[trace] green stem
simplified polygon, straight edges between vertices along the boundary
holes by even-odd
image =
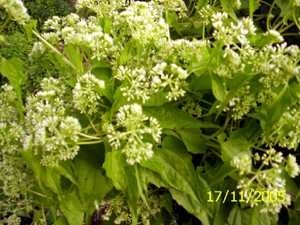
[[[97,140],[101,138],[99,137],[93,136],[82,133],[79,133],[79,135],[85,137],[89,139],[96,139]]]
[[[62,57],[66,64],[68,64],[71,68],[72,66],[72,69],[76,70],[76,68],[63,54],[52,45],[46,40],[37,32],[33,30],[32,29],[33,34],[42,42],[55,53],[58,55]]]
[[[286,26],[279,30],[280,33],[282,33],[290,28],[296,24],[294,23],[289,24],[288,26]]]
[[[275,2],[277,1],[273,1],[272,5],[270,7],[267,17],[267,29],[270,30],[271,28],[271,17],[273,9],[275,5]]]
[[[80,141],[76,143],[79,145],[91,145],[101,143],[103,142],[103,140],[99,140],[97,141],[89,141],[83,142],[85,141],[80,142]]]

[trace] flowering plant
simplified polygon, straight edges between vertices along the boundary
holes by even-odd
[[[29,219],[34,224],[76,225],[91,224],[195,224],[200,222],[205,225],[276,224],[282,220],[282,214],[289,214],[289,224],[296,224],[299,211],[299,183],[300,103],[299,89],[300,61],[299,37],[300,19],[299,2],[294,0],[285,1],[223,0],[191,1],[171,0],[133,1],[112,0],[108,1],[78,0],[75,6],[77,11],[65,16],[54,16],[46,21],[39,31],[20,0],[0,1],[0,6],[11,20],[16,21],[24,32],[24,37],[35,40],[26,59],[0,57],[1,88],[0,95],[0,183],[2,193],[0,199],[0,222],[6,224],[23,224]],[[38,76],[26,70],[27,63],[39,65],[43,59],[47,62]],[[213,201],[211,194],[215,191],[227,194],[220,201],[220,195]],[[252,192],[268,193],[268,199],[257,196],[252,196]],[[270,198],[270,193],[281,193],[277,199]],[[239,193],[239,200],[234,194]]]

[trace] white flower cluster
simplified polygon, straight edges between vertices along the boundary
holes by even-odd
[[[164,7],[165,10],[172,11],[176,12],[178,14],[179,18],[185,17],[187,14],[188,9],[187,9],[186,5],[183,0],[157,0],[153,1],[156,2]]]
[[[21,218],[14,214],[10,215],[5,221],[5,224],[10,225],[20,225],[21,223]]]
[[[202,24],[207,26],[208,25],[211,23],[211,18],[214,13],[215,13],[213,8],[212,6],[208,4],[209,5],[204,6],[203,8],[202,4],[200,9],[197,5],[196,7],[197,9],[197,13],[199,14]]]
[[[1,109],[0,114],[0,129],[5,128],[8,126],[11,121],[15,121],[18,116],[18,112],[14,106],[14,101],[16,101],[16,97],[17,98],[12,86],[5,84],[2,87],[1,85],[0,96],[0,105]]]
[[[222,62],[219,63],[213,71],[215,73],[221,77],[223,77],[227,79],[231,79],[233,76],[235,74],[239,72],[244,70],[245,66],[245,65],[241,59],[240,55],[235,49],[231,48],[228,46],[227,45],[222,56]]]
[[[240,174],[241,175],[249,173],[252,171],[252,162],[251,155],[247,153],[240,153],[240,154],[234,157],[231,161],[231,166],[232,166],[238,170]]]
[[[126,42],[127,38],[131,38],[139,42],[144,45],[151,43],[153,43],[159,46],[163,46],[168,39],[169,41],[169,29],[168,25],[165,21],[162,16],[162,11],[160,7],[156,4],[152,2],[140,2],[131,2],[130,6],[120,13],[116,15],[113,21],[114,33],[116,38],[121,38],[121,40]]]
[[[285,169],[289,175],[289,176],[293,178],[299,175],[300,173],[300,167],[297,162],[296,159],[296,157],[290,154],[289,153],[287,160],[286,159],[286,164]]]
[[[256,54],[256,57],[253,62],[253,71],[258,72],[265,74],[261,77],[260,82],[267,88],[276,87],[282,84],[286,84],[292,78],[300,74],[300,66],[298,65],[300,60],[300,50],[298,46],[294,45],[289,46],[285,43],[278,45],[274,46],[270,45],[265,46],[263,49]]]
[[[31,179],[30,172],[26,166],[25,162],[21,155],[22,145],[22,140],[24,136],[24,130],[19,120],[18,112],[15,106],[17,99],[17,97],[12,87],[8,85],[3,85],[0,89],[0,184],[0,191],[2,194],[0,200],[0,217],[3,218],[9,215],[14,215],[14,213],[21,209],[31,211],[31,200],[27,195],[26,189],[31,188],[33,180]],[[11,218],[13,221],[13,216]]]
[[[102,80],[97,79],[92,73],[88,72],[80,77],[75,86],[73,90],[73,99],[74,107],[84,114],[85,113],[89,115],[91,115],[97,112],[101,99],[105,85],[104,81]]]
[[[3,7],[13,19],[14,20],[18,22],[20,24],[25,24],[30,18],[30,17],[27,12],[27,10],[24,5],[22,1],[23,0],[0,0],[0,7]]]
[[[98,23],[96,17],[91,16],[86,19],[84,18],[80,18],[77,14],[71,13],[65,17],[61,17],[55,16],[51,19],[47,20],[44,25],[44,30],[48,31],[42,34],[43,37],[52,44],[56,45],[60,43],[64,43],[66,45],[70,44],[85,48],[92,51],[92,58],[105,59],[113,54],[114,50],[114,43],[112,38],[107,34],[103,32],[102,27]],[[40,43],[34,48],[40,51],[42,43]]]
[[[149,139],[150,136],[156,143],[160,142],[161,133],[161,129],[159,124],[157,120],[152,117],[148,117],[143,113],[142,108],[139,104],[134,103],[130,105],[125,105],[121,107],[116,115],[115,124],[104,124],[103,128],[107,133],[108,140],[113,149],[120,149],[125,154],[127,158],[127,162],[131,165],[135,164],[148,159],[152,157],[153,153],[153,145]]]
[[[196,61],[199,62],[203,60],[207,51],[209,44],[210,43],[206,40],[193,40],[179,39],[175,39],[177,40],[172,40],[163,48],[158,53],[160,57],[177,64],[183,65],[185,68],[189,67],[192,63]]]
[[[274,124],[272,128],[274,131],[271,135],[266,137],[266,141],[271,145],[275,145],[277,144],[283,148],[294,149],[296,150],[299,145],[300,141],[300,109],[297,105],[293,107],[289,107],[286,112],[284,112],[280,119]]]
[[[124,66],[120,66],[115,75],[116,79],[127,81],[121,89],[123,96],[127,97],[128,100],[139,99],[145,102],[149,99],[152,95],[161,91],[167,91],[167,95],[166,97],[169,101],[176,100],[185,95],[184,85],[186,79],[189,75],[186,70],[174,64],[169,65],[164,62],[160,62],[162,63],[157,63],[148,73],[144,68],[134,69],[127,68]]]
[[[76,7],[78,10],[86,8],[96,13],[98,18],[102,18],[106,17],[107,18],[111,18],[115,15],[118,14],[118,11],[124,9],[125,6],[128,5],[128,0],[112,0],[106,1],[84,0],[77,0],[76,3]]]
[[[41,86],[42,90],[36,93],[34,96],[28,97],[26,108],[26,127],[28,134],[24,139],[24,143],[23,144],[25,149],[32,149],[36,155],[38,155],[41,159],[41,164],[45,166],[55,166],[62,160],[68,160],[74,158],[77,154],[79,150],[79,146],[77,145],[78,137],[78,133],[80,132],[81,128],[79,121],[75,118],[70,116],[66,116],[65,108],[63,100],[64,91],[64,87],[59,80],[52,78],[46,78],[42,81]]]
[[[212,24],[215,30],[213,33],[214,38],[218,41],[225,45],[230,45],[235,43],[239,43],[243,45],[249,44],[248,36],[250,35],[254,35],[256,30],[256,28],[254,25],[253,21],[249,18],[243,18],[237,22],[233,22],[228,18],[228,14],[226,13],[216,12],[218,13],[213,14],[211,20],[212,20]]]
[[[246,201],[249,197],[250,198],[249,194],[250,190],[256,190],[265,191],[271,193],[280,193],[280,197],[276,197],[276,199],[272,201],[267,200],[263,202],[264,206],[261,212],[278,213],[282,206],[287,206],[291,204],[291,196],[287,193],[286,188],[286,180],[282,173],[284,169],[292,179],[300,174],[300,168],[296,161],[296,157],[290,154],[285,158],[282,153],[277,151],[273,148],[271,148],[266,150],[262,153],[255,153],[253,157],[247,157],[242,155],[235,160],[236,156],[232,161],[231,164],[240,171],[240,175],[244,175],[244,178],[240,179],[238,186],[238,188],[243,190],[248,194],[244,196]],[[260,168],[255,171],[253,170],[252,163],[252,158],[254,159],[254,164],[257,164]],[[252,207],[261,204],[250,199],[249,203]]]
[[[243,118],[246,114],[250,112],[251,109],[256,107],[257,106],[255,96],[251,95],[251,87],[248,83],[238,90],[234,96],[229,100],[228,105],[223,111],[230,111],[231,113],[231,117],[235,120],[239,120]]]

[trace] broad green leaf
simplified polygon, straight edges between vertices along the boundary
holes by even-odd
[[[51,191],[58,195],[61,195],[62,191],[61,189],[61,185],[60,180],[61,182],[61,176],[54,170],[56,169],[48,168],[42,168],[41,179],[45,187],[49,188]]]
[[[160,106],[166,103],[167,101],[168,103],[167,97],[166,99],[167,94],[164,92],[158,92],[160,93],[156,93],[150,97],[150,99],[146,101],[143,105],[146,106]]]
[[[27,23],[23,25],[24,30],[25,30],[27,37],[30,40],[28,41],[32,41],[32,38],[33,30],[35,30],[37,26],[37,20],[32,20],[31,18],[31,20],[27,22]]]
[[[280,42],[277,38],[272,35],[268,33],[263,33],[259,34],[259,33],[257,34],[252,36],[248,38],[253,46],[261,48],[267,45],[272,44],[280,43]]]
[[[16,93],[18,100],[17,106],[20,113],[22,116],[23,109],[22,96],[22,92],[21,87],[24,82],[26,78],[26,77],[23,71],[23,64],[21,60],[17,58],[12,58],[8,60],[3,58],[0,58],[0,73],[7,78],[14,89]]]
[[[201,132],[200,129],[195,129],[192,128],[188,129],[181,129],[177,131],[180,135],[184,144],[189,152],[196,154],[203,153],[205,152],[207,148],[206,144],[207,140],[201,136]]]
[[[114,86],[111,72],[112,73],[110,68],[96,67],[94,69],[93,67],[92,73],[99,79],[104,81],[105,83],[105,88],[104,93],[105,97],[106,97],[111,101],[113,101],[114,90]]]
[[[280,8],[281,12],[280,11],[280,16],[283,17],[283,18],[286,23],[289,19],[293,19],[293,13],[296,7],[293,6],[293,1],[291,0],[275,0],[276,5]]]
[[[63,217],[59,217],[54,223],[53,225],[68,225],[68,224],[65,218]]]
[[[225,100],[226,96],[226,89],[224,83],[221,78],[220,78],[217,76],[211,76],[212,86],[212,90],[213,94],[217,100],[220,100],[218,101],[223,102]]]
[[[219,138],[219,142],[221,146],[222,156],[222,160],[225,162],[230,162],[233,157],[243,152],[245,153],[246,152],[250,153],[250,149],[253,144],[251,141],[251,138],[255,138],[259,129],[259,128],[258,124],[254,121],[250,121],[244,128],[241,128],[231,133],[227,140],[222,140],[221,135]]]
[[[127,163],[123,154],[119,151],[114,151],[106,153],[105,161],[103,165],[104,168],[106,172],[106,175],[111,179],[113,184],[116,189],[121,190],[127,190],[128,185],[126,177],[126,173],[125,168],[127,167]]]
[[[209,224],[209,214],[207,211],[206,193],[209,189],[207,184],[196,172],[191,161],[191,157],[183,151],[178,150],[174,149],[161,149],[156,151],[153,157],[149,160],[143,162],[142,166],[152,171],[156,174],[160,176],[161,180],[160,182],[156,176],[155,181],[156,182],[161,185],[167,185],[167,189],[171,192],[173,198],[187,210],[194,215],[204,223],[202,224]]]
[[[224,179],[229,176],[236,170],[229,165],[225,163],[225,165],[222,161],[222,163],[216,163],[212,166],[208,166],[207,164],[204,168],[200,167],[197,167],[197,172],[203,176],[211,188],[212,187],[213,187],[220,184],[220,185],[224,186]],[[206,171],[205,172],[203,175],[202,171]]]
[[[82,56],[79,48],[71,45],[65,45],[64,47],[64,51],[70,62],[76,67],[77,71],[78,74],[82,74],[84,71],[83,62],[83,58]]]
[[[56,169],[52,168],[48,168],[41,166],[40,161],[34,156],[32,152],[28,150],[29,151],[22,151],[22,155],[26,161],[28,166],[33,170],[36,179],[40,189],[44,192],[50,192],[50,191],[56,194],[60,194],[61,193],[60,180],[60,176]]]
[[[75,180],[74,175],[72,172],[72,171],[71,167],[72,163],[71,161],[67,161],[57,166],[55,169],[58,173],[66,178],[74,184],[78,185],[77,184],[77,181]]]
[[[134,166],[130,166],[126,161],[124,155],[119,151],[114,151],[106,153],[106,158],[103,167],[105,168],[106,174],[112,181],[115,188],[121,191],[126,195],[128,199],[128,203],[130,210],[132,218],[132,224],[137,224],[138,214],[137,207],[137,203],[140,197],[144,197],[142,191],[138,186],[141,185],[137,179],[138,174],[136,174]]]
[[[97,153],[99,145],[95,145],[98,147],[90,150],[92,151],[81,151],[74,161],[74,172],[76,173],[78,192],[79,192],[84,204],[85,212],[92,213],[94,206],[94,201],[101,201],[106,194],[112,189],[112,185],[110,180],[103,175],[103,171],[101,169],[101,160]]]
[[[180,151],[185,148],[185,145],[178,139],[173,136],[167,135],[167,136],[163,138],[162,145],[163,148],[170,149],[177,149],[175,150]]]
[[[209,225],[209,218],[205,210],[199,203],[200,202],[196,200],[191,197],[191,196],[176,189],[170,188],[169,190],[172,196],[176,201],[178,204],[185,208],[188,212],[192,214],[200,220],[203,225]]]
[[[78,195],[76,191],[71,191],[73,192],[67,192],[62,195],[62,198],[60,202],[59,201],[61,211],[66,218],[68,222],[69,225],[82,225],[84,220],[84,209]]]
[[[300,211],[293,209],[288,209],[289,218],[289,222],[288,225],[298,225],[300,220]]]
[[[227,141],[220,141],[222,153],[222,160],[225,162],[229,162],[236,156],[243,152],[249,152],[251,145],[245,137],[236,132],[237,133],[232,133],[232,134]]]
[[[197,9],[200,9],[208,4],[209,1],[207,0],[197,0],[196,6],[197,4]]]
[[[144,112],[147,116],[151,116],[157,119],[159,122],[162,128],[176,129],[185,128],[215,128],[219,126],[208,122],[206,122],[198,120],[194,118],[190,115],[188,113],[184,112],[179,109],[174,105],[170,104],[168,104],[158,107],[144,107]]]
[[[261,4],[259,0],[240,0],[241,4],[241,6],[239,10],[247,11],[245,10],[249,11],[249,16],[253,15],[254,12],[259,8]]]
[[[272,225],[277,224],[277,214],[263,213],[258,212],[261,208],[262,207],[258,207],[247,209],[242,209],[237,206],[235,206],[231,211],[228,218],[228,225]]]
[[[266,135],[268,135],[268,133],[272,131],[273,124],[278,121],[293,99],[290,91],[288,86],[285,86],[279,90],[277,96],[273,102],[274,103],[272,103],[268,105],[264,105],[261,109],[261,110],[254,114],[252,114],[252,116],[260,121],[261,128],[263,129]]]
[[[234,0],[220,0],[221,4],[222,7],[224,11],[230,15],[231,17],[232,18],[236,20],[238,19],[235,13],[234,8]]]
[[[211,90],[212,84],[212,80],[208,74],[204,74],[201,76],[193,76],[191,77],[191,81],[189,83],[189,88],[193,91],[206,91]]]

